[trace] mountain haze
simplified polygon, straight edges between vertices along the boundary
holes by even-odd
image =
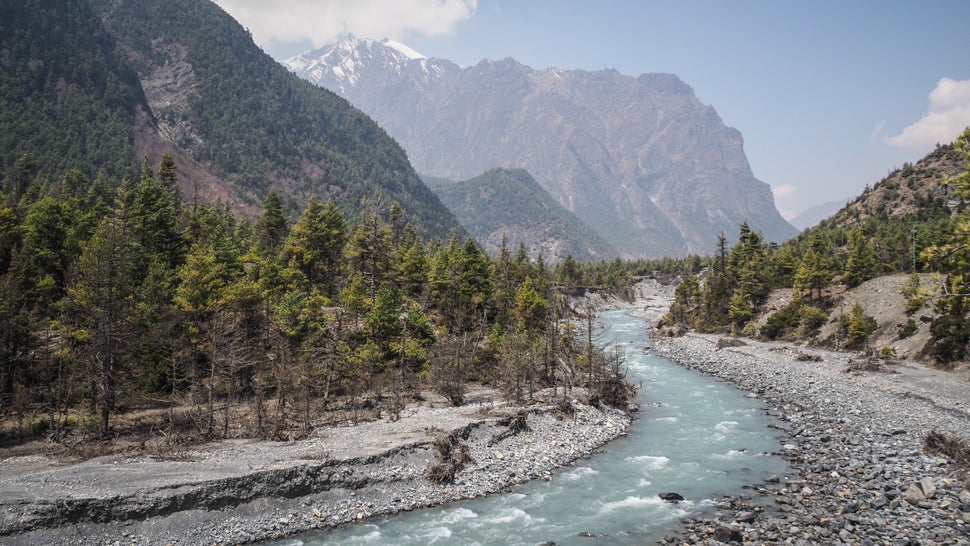
[[[483,245],[484,249],[496,256],[504,241],[508,249],[515,251],[521,243],[531,255],[542,254],[545,259],[558,262],[569,255],[581,262],[612,258],[618,255],[605,240],[549,196],[528,172],[522,169],[493,169],[483,174],[463,182],[428,182],[430,187],[456,216],[465,229]]]
[[[744,219],[769,240],[782,240],[797,233],[777,212],[769,187],[752,176],[739,131],[725,126],[713,108],[698,101],[691,88],[672,74],[645,74],[635,79],[611,69],[593,72],[550,68],[539,71],[509,59],[482,62],[466,69],[446,60],[426,58],[394,42],[373,42],[349,37],[338,44],[301,55],[285,62],[295,73],[340,94],[377,120],[406,150],[419,173],[462,180],[495,167],[524,168],[565,208],[572,211],[626,256],[653,256],[711,252],[718,233],[733,233]]]
[[[812,206],[789,220],[794,227],[801,230],[812,227],[841,209],[846,204],[846,200],[841,200],[837,201],[831,201]]]

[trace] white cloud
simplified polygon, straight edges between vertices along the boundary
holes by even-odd
[[[798,191],[796,187],[790,184],[782,184],[784,185],[772,186],[771,189],[775,198],[781,198],[788,197],[792,195]]]
[[[217,4],[251,31],[255,42],[263,47],[271,43],[282,44],[309,41],[316,48],[334,42],[349,32],[364,38],[380,39],[385,38],[399,39],[410,33],[436,35],[450,32],[456,23],[471,17],[477,6],[477,0],[276,0],[270,3],[263,0],[216,0]]]
[[[925,148],[933,146],[938,143],[943,144],[953,142],[970,124],[970,80],[954,80],[950,78],[942,78],[929,96],[930,102],[929,111],[923,118],[907,127],[898,135],[886,138],[887,142],[894,146],[909,148]]]

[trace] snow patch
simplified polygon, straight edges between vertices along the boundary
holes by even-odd
[[[395,50],[410,59],[415,60],[424,59],[427,57],[411,48],[403,43],[388,39],[384,39],[380,43],[387,47]]]

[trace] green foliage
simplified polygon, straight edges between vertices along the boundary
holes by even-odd
[[[689,326],[693,321],[701,298],[700,285],[697,276],[693,273],[688,273],[677,286],[674,293],[674,299],[668,312],[665,318],[665,323],[675,325],[685,325]]]
[[[136,164],[131,132],[134,125],[136,108],[144,105],[143,93],[135,72],[86,0],[67,0],[56,3],[33,0],[0,2],[0,15],[4,28],[0,37],[0,121],[0,173],[9,176],[8,187],[15,200],[19,199],[37,174],[52,177],[78,168],[90,179],[101,169],[116,178],[133,170]]]
[[[339,288],[337,278],[347,237],[347,226],[342,214],[333,203],[323,204],[311,197],[309,204],[291,231],[282,252],[282,261],[289,267],[299,272],[303,280],[303,288],[308,289],[316,286],[326,295],[335,296]]]
[[[878,325],[874,318],[866,314],[865,308],[859,303],[855,302],[851,307],[849,315],[841,315],[839,318],[839,323],[846,335],[846,345],[850,347],[863,345],[868,343],[868,338],[876,329]]]
[[[452,211],[460,223],[492,254],[496,251],[500,239],[510,238],[514,243],[523,243],[535,250],[539,244],[549,240],[556,240],[555,252],[550,258],[556,261],[569,260],[590,261],[598,257],[612,257],[619,254],[606,240],[592,230],[545,191],[526,170],[519,169],[493,169],[467,181],[448,184],[439,183],[433,189],[444,205]]]
[[[926,300],[922,287],[921,280],[918,274],[913,273],[901,289],[901,293],[906,299],[905,309],[908,314],[914,313],[920,309],[925,304]]]
[[[799,310],[803,304],[801,298],[794,298],[791,302],[781,309],[770,315],[763,326],[759,330],[761,335],[769,339],[776,339],[797,328],[800,322]]]
[[[152,400],[193,406],[195,433],[204,438],[231,435],[235,406],[247,401],[254,406],[254,433],[262,437],[287,438],[287,426],[308,434],[318,407],[344,395],[355,412],[364,396],[373,396],[394,418],[422,380],[460,402],[465,380],[502,381],[498,355],[513,356],[517,396],[552,385],[576,385],[575,371],[562,368],[587,354],[588,385],[622,382],[621,373],[608,371],[598,351],[560,334],[562,303],[542,258],[532,259],[522,248],[493,261],[473,239],[423,242],[398,206],[391,205],[386,223],[374,204],[351,225],[336,205],[312,199],[288,234],[279,203],[270,195],[266,213],[255,223],[236,218],[225,209],[203,205],[183,208],[173,192],[175,165],[167,157],[156,172],[146,161],[139,182],[127,176],[121,184],[95,183],[89,192],[76,191],[81,178],[69,172],[59,186],[39,188],[26,206],[0,208],[0,228],[5,233],[0,293],[0,410],[13,411],[37,404],[61,413],[82,405],[96,410],[95,430],[109,435],[117,407]]]
[[[909,317],[905,323],[898,326],[898,339],[902,340],[911,336],[918,331],[918,326],[915,320]]]
[[[934,356],[939,362],[947,364],[957,360],[967,359],[970,342],[970,277],[967,273],[970,269],[970,208],[965,206],[970,200],[970,128],[967,128],[957,140],[955,148],[967,161],[962,172],[956,176],[943,178],[942,185],[955,198],[961,200],[964,206],[953,218],[953,228],[944,239],[925,250],[922,256],[938,266],[947,276],[942,284],[943,292],[937,304],[939,314],[930,325],[934,341]]]
[[[397,200],[422,236],[446,237],[462,228],[416,175],[403,150],[377,124],[334,94],[300,79],[261,50],[252,40],[249,32],[213,3],[194,0],[174,0],[168,3],[95,1],[91,2],[116,40],[137,53],[136,66],[143,74],[176,62],[191,65],[195,81],[186,105],[175,104],[153,112],[164,122],[173,126],[191,125],[193,132],[178,143],[200,161],[213,163],[222,175],[248,195],[266,195],[269,179],[302,203],[312,194],[322,202],[333,201],[354,222],[367,199],[386,206]]]
[[[867,241],[861,229],[855,227],[850,230],[848,242],[849,254],[845,266],[843,277],[845,284],[850,287],[854,287],[875,276],[877,272],[877,268],[875,252],[871,243]]]
[[[804,304],[800,306],[798,313],[798,336],[803,338],[812,335],[828,321],[828,314],[821,309],[811,305]]]
[[[257,224],[257,233],[260,251],[267,256],[271,256],[278,252],[288,233],[288,227],[287,222],[280,198],[276,191],[271,189],[264,200],[264,211]]]
[[[820,296],[821,290],[829,286],[832,276],[826,260],[815,248],[809,247],[803,256],[795,275],[793,283],[793,288],[798,291],[808,290],[811,298],[814,299],[818,296]]]
[[[940,363],[947,364],[966,359],[970,356],[970,308],[967,298],[954,297],[941,300],[938,304],[940,314],[930,323],[930,330],[933,337],[933,356]]]

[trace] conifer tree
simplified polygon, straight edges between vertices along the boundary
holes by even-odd
[[[794,279],[793,288],[797,291],[808,290],[811,299],[814,300],[816,296],[820,297],[823,289],[829,286],[831,279],[831,273],[827,267],[824,259],[816,252],[814,248],[809,247],[804,254],[800,263]]]
[[[843,277],[844,283],[850,287],[857,286],[863,282],[872,278],[876,275],[877,267],[875,252],[871,244],[866,238],[861,229],[854,227],[849,231],[848,237],[849,253],[846,263]]]
[[[137,301],[134,297],[140,282],[140,248],[133,232],[119,219],[109,217],[103,220],[80,256],[78,278],[69,291],[72,305],[82,335],[76,337],[82,340],[79,350],[81,359],[95,389],[92,393],[92,401],[99,411],[99,430],[103,435],[109,431],[110,417],[114,412],[123,366],[128,360],[135,337],[132,325]]]
[[[264,212],[260,217],[256,228],[260,251],[265,256],[275,256],[279,251],[288,233],[287,221],[283,209],[281,200],[275,189],[270,189],[264,201]]]
[[[727,254],[727,243],[724,234],[719,234],[717,241],[717,252],[710,267],[705,281],[702,299],[702,303],[704,311],[700,319],[699,327],[706,329],[715,329],[728,323],[728,313],[733,292],[732,280],[729,276]]]
[[[287,265],[296,269],[304,276],[306,289],[315,286],[320,288],[321,292],[329,297],[335,296],[339,289],[339,278],[342,254],[347,238],[347,227],[342,212],[331,202],[324,204],[311,197],[309,204],[290,233],[283,251],[283,260]]]

